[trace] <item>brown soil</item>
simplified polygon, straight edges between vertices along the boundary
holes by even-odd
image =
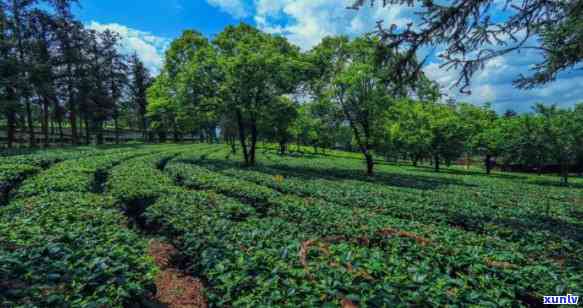
[[[151,241],[149,248],[149,253],[154,259],[156,263],[161,269],[155,280],[157,291],[155,296],[155,300],[160,303],[166,305],[170,308],[205,308],[208,306],[204,295],[203,286],[200,280],[184,274],[177,269],[172,268],[172,259],[178,252],[176,248],[170,244],[157,241]]]

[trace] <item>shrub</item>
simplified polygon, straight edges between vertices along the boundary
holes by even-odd
[[[124,227],[125,219],[121,213],[113,207],[113,199],[86,193],[62,192],[16,200],[7,207],[0,210],[0,243],[0,298],[4,305],[12,306],[34,303],[39,306],[56,307],[75,306],[79,307],[118,306],[137,301],[151,291],[155,265],[144,253],[147,244],[138,236]]]

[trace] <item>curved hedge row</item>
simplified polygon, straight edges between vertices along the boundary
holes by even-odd
[[[279,305],[306,306],[336,304],[347,298],[363,306],[428,305],[525,305],[549,292],[574,292],[580,283],[578,274],[566,271],[551,259],[532,262],[527,254],[521,252],[518,244],[445,226],[420,224],[414,221],[399,219],[356,207],[350,208],[316,198],[304,198],[280,193],[266,187],[211,171],[202,167],[180,163],[171,163],[166,170],[187,186],[216,191],[239,199],[252,205],[263,204],[267,210],[263,215],[251,215],[242,221],[234,221],[220,217],[212,206],[204,206],[204,201],[187,200],[189,197],[174,197],[147,209],[146,214],[152,221],[165,222],[168,236],[180,239],[178,244],[195,263],[193,267],[206,276],[210,284],[210,302],[218,305]],[[555,277],[540,281],[539,276]]]
[[[544,209],[527,202],[518,202],[512,206],[503,206],[499,203],[493,204],[479,202],[480,193],[471,192],[465,199],[455,198],[445,193],[427,193],[407,194],[402,191],[371,183],[347,180],[343,181],[307,177],[291,173],[283,173],[290,176],[278,176],[278,170],[267,167],[257,167],[253,170],[242,170],[224,165],[216,166],[209,164],[206,166],[232,178],[243,179],[284,193],[321,199],[352,208],[365,208],[379,214],[431,224],[442,224],[446,226],[461,226],[467,231],[495,236],[505,241],[517,243],[522,253],[537,252],[532,258],[548,258],[556,253],[556,247],[563,247],[564,253],[576,255],[578,250],[583,252],[577,243],[583,241],[583,235],[569,224],[577,224],[577,218],[569,216],[570,206],[558,202],[552,206],[553,217],[563,219],[566,225],[555,225],[552,232],[547,228],[542,228],[541,213]],[[505,221],[509,224],[516,223],[513,228],[501,223]],[[455,194],[462,195],[463,191]]]
[[[113,205],[113,199],[88,193],[68,192],[56,192],[51,194],[15,200],[8,206],[0,210],[0,300],[3,306],[72,307],[120,307],[130,303],[135,303],[152,291],[152,283],[155,272],[152,260],[144,255],[146,244],[139,236],[125,228],[126,219]]]
[[[0,167],[0,205],[4,204],[7,201],[9,192],[19,183],[29,176],[34,174],[40,172],[40,168],[35,166],[18,164],[2,164]]]
[[[18,193],[17,198],[0,211],[0,302],[7,306],[68,307],[118,307],[147,304],[147,298],[156,290],[153,282],[157,269],[152,259],[146,254],[147,242],[140,236],[127,228],[127,219],[119,209],[118,200],[113,197],[93,194],[91,190],[101,190],[94,184],[104,181],[110,168],[130,158],[151,153],[155,150],[163,150],[167,147],[154,147],[137,151],[115,150],[104,151],[92,157],[62,162],[32,178],[25,181]]]
[[[98,177],[102,174],[106,174],[109,169],[123,161],[136,156],[151,153],[151,150],[141,151],[134,151],[112,150],[93,157],[82,158],[74,160],[69,160],[55,165],[34,177],[23,182],[17,193],[17,197],[27,197],[31,196],[57,192],[88,192],[94,190],[100,190],[94,185],[100,185]]]

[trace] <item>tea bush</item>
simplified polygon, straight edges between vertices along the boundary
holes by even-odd
[[[15,200],[7,207],[0,210],[0,258],[0,300],[2,306],[33,305],[40,307],[113,307],[139,301],[145,294],[152,291],[152,282],[155,268],[150,258],[143,255],[146,247],[145,241],[124,227],[125,217],[113,207],[113,199],[88,193],[68,192],[55,192],[50,194]]]
[[[211,289],[211,300],[218,305],[290,305],[303,306],[337,304],[346,297],[364,306],[428,305],[474,304],[479,305],[521,305],[540,300],[543,294],[557,292],[575,292],[581,284],[581,275],[575,268],[578,256],[575,246],[561,252],[570,258],[567,263],[557,262],[547,254],[543,257],[531,254],[535,245],[525,248],[513,236],[508,239],[452,227],[446,223],[417,222],[412,216],[398,217],[389,214],[392,203],[374,207],[350,198],[352,192],[346,187],[335,190],[333,183],[313,181],[306,177],[291,180],[295,186],[287,185],[288,179],[267,174],[263,176],[248,169],[226,169],[215,161],[198,160],[198,164],[221,171],[224,175],[202,167],[177,162],[169,165],[167,171],[188,187],[208,190],[227,195],[254,206],[259,199],[268,210],[236,223],[220,217],[202,201],[168,201],[148,209],[147,213],[153,220],[165,222],[168,235],[181,239],[183,249],[195,263],[193,267],[208,278]],[[304,248],[304,259],[296,253]],[[221,154],[213,154],[210,158],[218,158]],[[550,278],[546,280],[535,279],[542,276]],[[319,190],[323,193],[310,193]]]
[[[0,181],[18,192],[7,207],[0,208],[0,301],[9,306],[137,306],[154,291],[153,278],[157,270],[146,253],[146,236],[162,236],[179,250],[173,265],[204,280],[210,306],[272,306],[305,307],[356,305],[363,307],[456,306],[505,307],[537,306],[545,295],[580,294],[583,283],[582,195],[576,178],[573,188],[554,187],[547,177],[499,173],[487,176],[453,167],[438,175],[421,166],[417,168],[379,163],[375,177],[362,175],[362,162],[350,153],[330,152],[333,156],[305,154],[297,157],[274,155],[271,149],[258,151],[260,165],[242,168],[235,155],[229,155],[227,147],[219,145],[160,145],[131,149],[87,150],[48,165],[12,163],[10,167],[0,167]],[[148,233],[138,232],[133,227],[147,228]],[[0,160],[0,166],[10,165]]]

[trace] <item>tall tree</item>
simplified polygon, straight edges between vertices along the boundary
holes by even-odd
[[[559,110],[556,105],[548,107],[538,103],[535,107],[536,112],[542,116],[545,142],[549,145],[549,154],[560,166],[561,183],[565,185],[568,184],[569,166],[575,162],[581,142],[583,142],[583,123],[580,122],[581,116],[577,117],[574,111],[569,109]]]
[[[7,144],[10,149],[15,142],[17,121],[19,106],[17,95],[17,82],[18,78],[17,61],[14,51],[14,41],[10,39],[10,28],[8,16],[6,15],[5,4],[1,2],[0,7],[0,111],[6,120],[7,130]]]
[[[271,36],[245,24],[241,24],[237,26],[229,26],[215,38],[214,43],[217,48],[221,67],[224,74],[224,80],[221,84],[221,97],[224,104],[224,110],[230,110],[234,115],[237,121],[239,138],[245,164],[254,165],[256,161],[256,147],[258,139],[258,124],[265,115],[271,111],[276,97],[294,92],[302,75],[298,74],[302,66],[298,47],[292,45],[283,38]]]
[[[138,117],[139,128],[142,132],[144,140],[147,140],[148,120],[146,116],[148,103],[147,96],[147,90],[153,81],[149,71],[135,52],[130,58],[129,62],[131,73],[131,79],[129,85],[130,100]]]
[[[325,38],[322,43],[313,49],[311,58],[314,64],[314,76],[315,80],[312,84],[312,91],[317,96],[327,96],[337,104],[351,128],[358,146],[366,161],[366,171],[368,175],[374,175],[374,165],[373,150],[383,129],[383,111],[387,109],[393,100],[407,95],[415,86],[418,80],[418,76],[413,74],[404,78],[403,73],[395,69],[395,65],[400,63],[402,55],[396,50],[387,50],[379,47],[378,40],[373,37],[366,36],[350,41],[347,37]]]

